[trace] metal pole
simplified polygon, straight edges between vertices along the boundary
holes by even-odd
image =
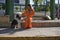
[[[59,18],[59,0],[58,1],[58,20]]]
[[[55,18],[55,0],[50,0],[50,16],[53,21]]]
[[[45,17],[46,15],[47,11],[46,13],[47,5],[47,0],[46,1],[45,12]]]
[[[47,0],[45,0],[42,2],[46,5],[42,6],[44,7],[44,10],[45,14],[44,14],[46,17],[46,12]],[[46,3],[45,4],[45,2],[46,2]]]

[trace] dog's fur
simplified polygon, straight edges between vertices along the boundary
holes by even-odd
[[[17,28],[21,27],[20,22],[21,17],[17,14],[16,13],[16,18],[13,20],[11,24],[11,28]]]

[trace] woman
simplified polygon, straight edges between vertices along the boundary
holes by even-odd
[[[26,8],[26,9],[22,15],[22,16],[26,16],[25,25],[24,29],[25,28],[32,28],[32,18],[34,15],[34,11],[29,3]]]

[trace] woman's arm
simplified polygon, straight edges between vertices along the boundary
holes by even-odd
[[[33,9],[30,15],[30,16],[34,16],[35,14],[34,10]]]
[[[26,9],[22,14],[22,16],[26,16]]]

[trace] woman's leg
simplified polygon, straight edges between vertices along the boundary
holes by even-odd
[[[32,22],[31,21],[33,20],[29,19],[27,22],[27,28],[32,28]]]
[[[27,19],[25,22],[25,27],[23,28],[32,28],[32,21],[31,23],[32,19]]]
[[[28,24],[28,27],[31,28],[32,28],[32,24],[31,19]]]

